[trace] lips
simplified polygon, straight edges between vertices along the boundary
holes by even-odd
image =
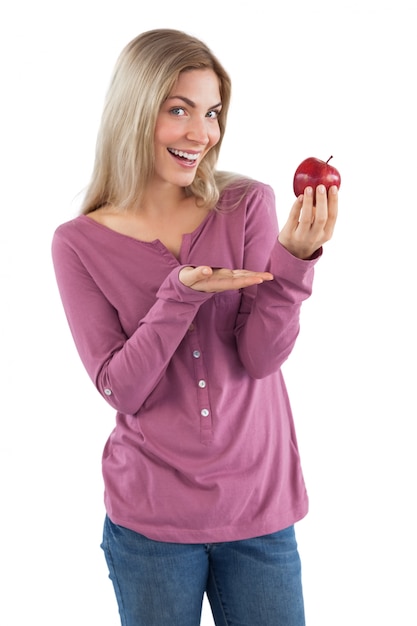
[[[168,149],[169,153],[175,157],[183,163],[189,165],[194,165],[199,157],[199,153],[190,153],[185,151],[169,148]]]

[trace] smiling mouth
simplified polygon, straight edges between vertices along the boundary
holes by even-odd
[[[170,153],[176,157],[188,162],[193,163],[198,159],[199,154],[194,154],[179,150],[170,148],[168,148],[169,153]]]

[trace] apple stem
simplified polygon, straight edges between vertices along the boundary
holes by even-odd
[[[329,162],[333,157],[334,156],[330,156],[328,160],[327,159],[326,164],[330,163]]]

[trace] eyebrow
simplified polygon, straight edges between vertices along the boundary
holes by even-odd
[[[168,96],[167,100],[177,99],[181,100],[186,103],[186,104],[192,108],[196,108],[196,103],[184,96],[178,95]],[[210,110],[218,108],[222,106],[222,102],[220,102],[210,107],[208,107],[208,110]]]

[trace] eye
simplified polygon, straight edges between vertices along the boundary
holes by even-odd
[[[176,116],[181,116],[185,115],[185,111],[184,108],[180,107],[174,107],[170,109],[170,113],[171,113]]]
[[[221,110],[219,109],[215,109],[207,112],[207,117],[209,117],[211,119],[216,119],[219,117]]]

